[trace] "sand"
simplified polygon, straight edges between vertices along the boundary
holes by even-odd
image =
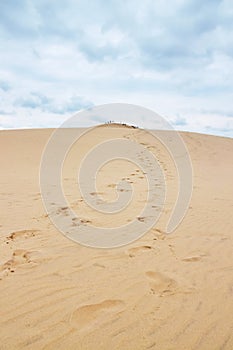
[[[233,349],[233,185],[233,164],[232,159],[233,139],[190,133],[181,133],[191,156],[193,168],[193,192],[188,211],[183,221],[172,234],[166,235],[164,231],[176,197],[177,183],[174,164],[164,150],[153,145],[152,139],[144,139],[139,129],[106,127],[96,131],[96,136],[87,139],[78,147],[82,154],[104,135],[108,137],[131,137],[151,149],[155,149],[166,174],[168,190],[167,200],[159,222],[143,237],[129,245],[113,249],[101,249],[87,248],[68,239],[55,228],[46,213],[42,202],[39,183],[40,159],[52,129],[5,131],[0,132],[0,304],[0,349],[180,349]],[[120,222],[124,224],[133,219],[145,200],[145,179],[136,166],[125,162],[103,169],[97,179],[99,193],[107,200],[113,200],[116,196],[115,185],[124,175],[135,187],[135,200],[129,208],[112,218],[87,207],[76,187],[72,158],[68,156],[64,169],[64,188],[72,206],[83,220],[83,224],[111,227]],[[74,148],[73,155],[79,158]]]

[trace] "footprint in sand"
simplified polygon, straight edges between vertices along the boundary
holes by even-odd
[[[154,240],[163,240],[167,237],[166,236],[163,232],[163,231],[157,228],[153,228],[152,231],[152,232],[154,236]]]
[[[147,219],[144,217],[137,217],[137,220],[141,222],[143,222]]]
[[[116,186],[116,184],[110,184],[106,187],[113,188],[117,187]]]
[[[201,260],[201,257],[199,256],[194,256],[190,257],[187,257],[183,259],[182,260],[182,261],[189,262],[196,262]]]
[[[90,326],[91,325],[96,322],[98,322],[98,325],[102,320],[102,322],[108,318],[122,310],[124,306],[124,302],[120,300],[106,300],[102,302],[95,304],[90,304],[84,305],[80,307],[73,312],[71,316],[70,322],[73,326],[78,328],[79,329]]]
[[[137,220],[142,223],[144,223],[149,220],[149,217],[137,217]],[[143,203],[144,203],[144,201],[140,201]]]
[[[130,257],[134,257],[138,254],[141,253],[146,252],[153,249],[153,247],[149,245],[143,245],[145,246],[141,246],[130,248],[127,252],[129,256]]]
[[[34,201],[39,200],[41,199],[41,195],[42,194],[38,193],[33,195],[33,199]]]
[[[150,281],[150,287],[153,294],[157,294],[160,296],[171,295],[177,292],[177,282],[169,277],[159,272],[151,271],[147,271],[146,274]]]
[[[90,195],[93,196],[104,195],[104,193],[102,192],[91,192]]]
[[[25,239],[36,236],[36,233],[40,231],[37,230],[22,230],[13,232],[8,236],[7,237],[7,241],[12,240],[14,240],[20,238],[25,238]]]
[[[69,207],[62,207],[57,210],[57,214],[61,214],[65,216],[69,216],[69,211],[68,213]]]
[[[81,222],[80,223],[80,219],[75,217],[76,218],[72,218],[72,226],[80,226]]]
[[[81,219],[74,217],[76,218],[72,218],[72,226],[78,226],[83,225],[90,224],[93,222],[88,219],[82,218]]]
[[[11,273],[15,272],[15,268],[20,265],[26,264],[31,262],[30,257],[30,256],[32,252],[21,249],[17,249],[19,250],[15,250],[12,255],[12,258],[0,266],[0,271],[2,276],[7,275],[11,272]]]
[[[80,218],[80,222],[85,225],[85,224],[89,224],[92,222],[88,219],[83,219],[85,218],[81,219]]]

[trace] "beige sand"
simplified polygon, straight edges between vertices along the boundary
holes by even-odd
[[[39,168],[41,155],[52,130],[0,131],[0,216],[0,349],[180,349],[233,349],[233,185],[232,139],[188,133],[182,133],[192,158],[194,174],[194,186],[192,199],[187,215],[176,231],[168,237],[163,233],[168,216],[172,209],[177,188],[177,183],[174,173],[174,165],[162,148],[157,150],[168,179],[168,195],[164,212],[158,224],[142,238],[130,245],[111,250],[87,248],[69,240],[56,230],[47,216],[42,203],[39,184]],[[85,225],[92,224],[109,227],[119,222],[125,223],[135,217],[140,206],[145,200],[145,179],[132,164],[116,164],[102,172],[97,180],[99,193],[107,199],[114,199],[116,194],[114,188],[119,178],[128,177],[135,187],[136,201],[118,217],[111,218],[88,209],[74,186],[74,171],[69,156],[64,168],[64,188],[72,206],[81,216]],[[153,140],[144,140],[138,129],[106,127],[96,132],[96,140],[104,135],[131,137],[153,149]],[[84,154],[95,138],[84,141],[81,148]]]

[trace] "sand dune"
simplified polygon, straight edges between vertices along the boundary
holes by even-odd
[[[145,235],[134,243],[115,249],[96,249],[84,247],[66,238],[54,227],[44,209],[40,193],[39,178],[40,159],[52,130],[32,130],[0,131],[0,217],[0,329],[1,349],[171,349],[233,349],[233,184],[232,139],[189,133],[181,133],[192,158],[194,181],[192,199],[186,216],[175,232],[170,235],[164,233],[167,221],[173,207],[178,187],[174,164],[165,150],[151,139],[145,139],[140,129],[107,126],[95,131],[95,135],[79,142],[79,154],[74,146],[64,163],[63,182],[64,190],[71,206],[82,219],[82,225],[91,225],[111,227],[117,224],[125,224],[137,216],[141,206],[146,202],[145,192],[146,184],[144,174],[132,164],[118,159],[111,168],[106,165],[97,178],[98,192],[105,200],[114,200],[116,195],[115,186],[123,176],[135,187],[135,197],[130,206],[112,217],[95,211],[87,206],[75,184],[76,174],[74,159],[78,162],[91,146],[107,137],[117,137],[132,138],[157,154],[167,179],[167,196],[164,209],[158,223]],[[65,215],[66,209],[60,208],[60,216]],[[146,218],[137,218],[143,223]]]

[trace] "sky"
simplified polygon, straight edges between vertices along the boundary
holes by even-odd
[[[0,0],[0,129],[23,128],[58,127],[68,118],[80,110],[102,104],[111,103],[127,103],[139,105],[153,110],[168,120],[177,129],[233,137],[233,0],[117,0],[86,0]],[[153,129],[153,120],[134,120],[136,125]],[[81,125],[89,122],[82,120]]]

